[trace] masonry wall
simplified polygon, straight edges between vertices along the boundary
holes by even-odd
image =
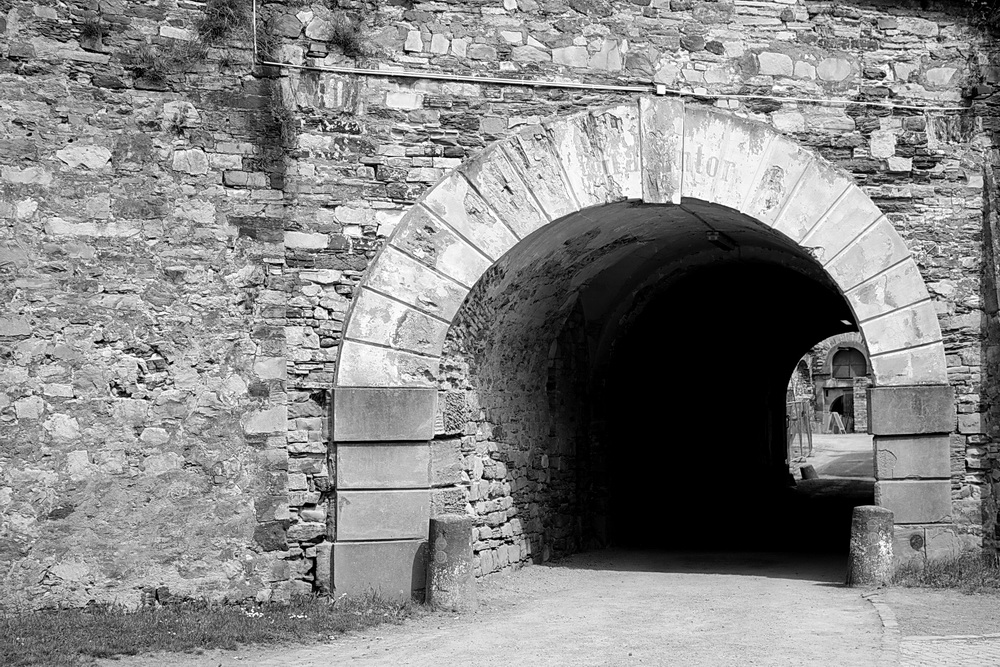
[[[335,483],[326,444],[327,397],[354,286],[400,215],[432,182],[492,141],[546,118],[624,99],[617,93],[376,77],[249,65],[249,41],[237,34],[202,46],[196,32],[206,4],[186,0],[139,3],[0,0],[0,287],[6,306],[0,317],[0,594],[4,606],[38,606],[115,599],[128,603],[180,595],[266,599],[327,588]],[[983,353],[995,356],[995,334],[984,338],[984,303],[995,303],[995,281],[983,281],[984,164],[994,165],[992,87],[1000,76],[992,61],[992,40],[970,24],[964,4],[703,3],[686,0],[403,2],[261,2],[261,22],[278,42],[269,54],[295,65],[338,65],[616,84],[657,83],[772,125],[848,170],[891,218],[913,251],[940,313],[959,416],[953,441],[954,546],[994,542],[995,387],[983,384]],[[527,479],[543,468],[477,439],[492,421],[478,418],[459,440],[472,492],[479,462],[503,463]],[[509,516],[496,535],[479,530],[479,553],[528,559]],[[850,103],[859,100],[974,106],[972,113],[890,111]],[[334,28],[341,15],[360,21],[362,55],[347,58]],[[716,93],[838,99],[842,106],[751,99],[712,100]],[[491,515],[489,489],[486,498],[467,497],[480,517]],[[528,428],[518,436],[526,451],[542,447]]]

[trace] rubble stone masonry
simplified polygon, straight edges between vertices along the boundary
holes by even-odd
[[[329,589],[337,475],[328,437],[328,406],[343,330],[356,285],[398,220],[427,188],[495,140],[554,116],[630,101],[630,93],[359,75],[253,64],[247,33],[198,37],[207,3],[193,0],[0,0],[0,388],[0,609],[85,604],[90,600],[135,603],[178,596],[269,600]],[[847,171],[889,218],[915,256],[940,320],[958,415],[951,441],[954,545],[996,547],[999,473],[995,440],[999,423],[995,152],[995,43],[965,3],[641,0],[263,1],[258,5],[262,53],[283,63],[625,85],[662,84],[690,100],[764,122]],[[585,436],[582,418],[567,407],[581,391],[571,370],[583,362],[571,312],[552,325],[563,331],[554,352],[519,358],[550,365],[550,384],[519,387],[518,375],[497,378],[471,358],[499,297],[478,286],[450,338],[442,389],[468,394],[466,405],[482,408],[449,426],[443,418],[433,450],[446,469],[432,497],[437,509],[474,512],[478,575],[576,547],[572,442]],[[503,387],[518,403],[477,405],[475,372]],[[965,112],[889,110],[857,101],[968,107]],[[358,22],[358,41],[344,37],[344,21]],[[820,98],[836,104],[801,102],[789,98]]]

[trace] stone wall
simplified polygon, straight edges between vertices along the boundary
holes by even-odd
[[[327,588],[335,486],[326,445],[327,396],[354,287],[400,216],[429,185],[493,140],[558,114],[622,101],[628,94],[249,66],[249,42],[240,34],[202,44],[196,29],[207,5],[194,1],[0,0],[0,289],[8,305],[0,321],[0,600],[9,607],[192,595],[264,599]],[[478,0],[474,2],[261,2],[261,21],[279,43],[269,55],[295,65],[407,68],[429,72],[620,84],[657,83],[774,126],[849,171],[890,217],[913,251],[941,316],[959,415],[953,446],[953,502],[964,545],[994,538],[995,386],[983,386],[982,352],[995,356],[995,308],[982,310],[995,300],[996,280],[983,281],[983,164],[997,164],[992,148],[992,41],[967,21],[964,4],[773,2],[732,4],[683,0]],[[521,488],[489,496],[510,479],[554,486],[553,461],[489,450],[490,411],[460,438],[482,524],[478,549],[497,560],[530,557],[511,516],[491,527],[488,518]],[[865,100],[952,105],[966,103],[977,95],[974,113],[896,111],[853,104]],[[347,57],[335,26],[345,16],[361,22],[360,55]],[[502,442],[533,453],[536,423]],[[830,105],[718,95],[830,98]],[[485,499],[474,462],[494,461]],[[543,540],[571,540],[560,519]],[[526,394],[548,405],[548,387],[535,383]],[[521,535],[538,531],[521,518]]]

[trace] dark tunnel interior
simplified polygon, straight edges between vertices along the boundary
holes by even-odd
[[[851,507],[859,501],[857,497],[812,497],[791,485],[786,460],[785,407],[788,378],[800,357],[816,342],[851,328],[840,320],[848,316],[841,296],[778,263],[725,262],[693,270],[652,299],[617,345],[608,377],[608,462],[608,539],[620,546],[740,550],[821,550],[847,548]]]

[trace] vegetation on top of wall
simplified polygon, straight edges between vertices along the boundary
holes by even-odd
[[[206,43],[215,43],[231,37],[240,37],[249,36],[253,29],[252,20],[252,0],[208,0],[205,6],[204,14],[197,23],[198,36]]]

